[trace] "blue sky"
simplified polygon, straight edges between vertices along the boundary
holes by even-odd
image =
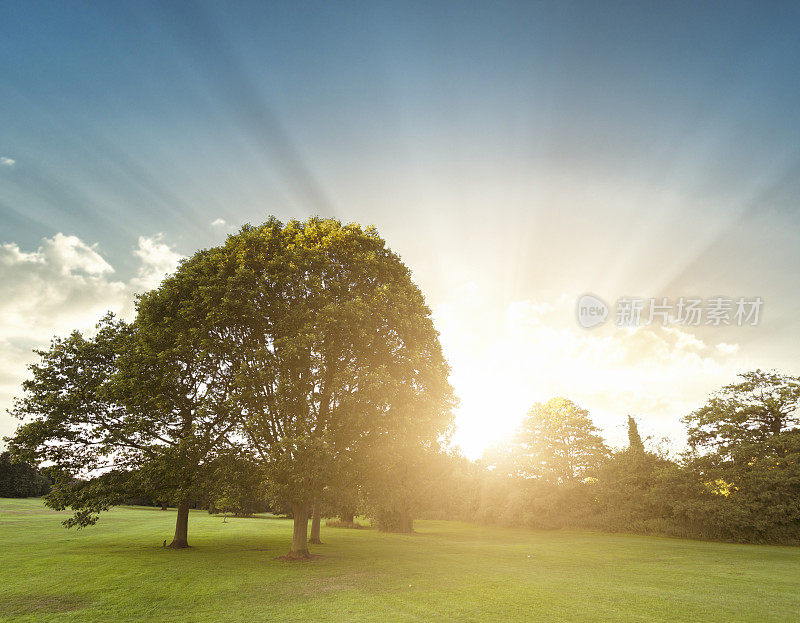
[[[0,216],[0,244],[6,244],[0,307],[0,408],[17,392],[30,346],[41,346],[52,333],[90,325],[104,306],[129,314],[132,293],[153,283],[180,256],[219,242],[242,223],[319,214],[374,225],[411,266],[436,315],[462,404],[459,415],[464,449],[479,454],[481,441],[508,431],[530,402],[565,392],[591,409],[613,438],[626,412],[634,411],[653,434],[679,438],[678,417],[737,370],[756,365],[800,373],[793,345],[800,337],[800,297],[797,290],[800,174],[800,5],[772,3],[412,3],[36,3],[6,3],[0,10]],[[574,299],[588,290],[612,301],[621,296],[762,296],[766,315],[757,328],[646,330],[632,337],[610,328],[575,334]],[[592,370],[614,369],[603,393]],[[11,430],[12,421],[0,415],[0,434]],[[497,405],[496,394],[514,395]]]

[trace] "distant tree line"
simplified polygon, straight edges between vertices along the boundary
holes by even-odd
[[[37,467],[23,461],[15,460],[9,452],[1,452],[0,457],[0,497],[13,498],[23,498],[46,495],[49,491],[52,483]]]
[[[476,463],[452,457],[440,478],[441,485],[423,515],[545,529],[578,528],[742,542],[800,544],[800,378],[758,370],[745,373],[710,397],[705,405],[684,417],[690,448],[675,458],[642,440],[635,418],[628,416],[628,447],[612,451],[600,437],[587,412],[569,400],[557,398],[533,407],[510,444],[495,447]]]

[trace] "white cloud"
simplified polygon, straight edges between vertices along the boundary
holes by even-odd
[[[88,275],[96,276],[113,273],[114,269],[106,262],[98,252],[96,244],[89,246],[75,236],[67,236],[59,232],[51,239],[45,239],[37,254],[43,259],[45,264],[60,267],[62,274],[66,275],[82,271]]]
[[[733,354],[739,351],[739,344],[731,344],[722,342],[716,345],[717,350],[721,353],[726,354]]]
[[[28,262],[33,263],[44,263],[44,256],[38,252],[28,253],[21,251],[17,244],[13,243],[6,243],[0,246],[0,262],[4,265],[11,265]]]
[[[623,441],[625,416],[629,413],[640,418],[642,433],[669,437],[680,447],[684,439],[680,417],[702,404],[710,392],[731,381],[735,373],[747,367],[741,358],[736,358],[738,344],[708,344],[682,328],[654,326],[623,329],[610,325],[586,331],[575,322],[574,299],[565,297],[552,301],[517,301],[495,311],[486,304],[487,297],[472,287],[462,289],[453,302],[435,307],[435,318],[452,371],[451,380],[462,403],[457,410],[455,439],[469,456],[478,456],[487,445],[510,434],[533,403],[561,394],[585,406],[613,444]]]
[[[212,227],[213,226],[218,227],[223,227],[227,224],[226,223],[225,219],[219,218],[218,218],[211,222]]]
[[[17,162],[13,159],[8,157],[0,157],[0,166],[2,166],[13,167],[16,163]]]
[[[163,242],[163,234],[158,233],[155,237],[148,237],[140,236],[138,240],[138,246],[132,253],[142,261],[137,277],[131,282],[139,291],[148,290],[158,285],[165,276],[175,270],[182,256],[176,252],[168,245]]]
[[[133,314],[134,294],[156,286],[166,274],[175,268],[180,256],[165,243],[162,236],[140,237],[133,253],[141,262],[136,276],[127,280],[116,278],[114,268],[101,256],[97,246],[87,244],[75,236],[59,233],[51,238],[45,238],[35,251],[24,251],[15,243],[0,244],[0,372],[0,438],[12,432],[17,423],[5,413],[26,374],[25,365],[33,360],[32,349],[46,347],[52,336],[66,334],[75,329],[89,332],[101,316],[109,310],[129,320]]]

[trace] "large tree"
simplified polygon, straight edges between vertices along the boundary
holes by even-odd
[[[32,378],[24,383],[25,395],[16,404],[14,414],[26,420],[11,441],[11,448],[21,456],[54,463],[67,476],[57,483],[47,502],[56,508],[71,508],[76,514],[65,525],[91,526],[97,519],[98,513],[126,499],[134,491],[176,504],[178,512],[171,548],[186,548],[190,502],[203,495],[212,472],[211,462],[230,442],[238,421],[230,400],[234,368],[224,340],[218,339],[221,326],[226,326],[216,309],[222,291],[217,287],[215,250],[200,252],[182,264],[176,273],[138,301],[136,320],[130,325],[109,316],[101,322],[95,335],[87,338],[76,332],[65,339],[55,339],[48,351],[40,351],[40,362],[31,366]]]
[[[220,267],[230,259],[224,249],[218,247],[199,251],[181,263],[177,271],[138,301],[133,338],[119,359],[112,387],[115,396],[129,415],[131,424],[146,433],[159,451],[148,471],[155,474],[152,484],[163,488],[160,498],[166,497],[179,508],[172,547],[188,547],[187,532],[189,511],[192,500],[204,497],[214,477],[215,458],[230,452],[235,444],[240,417],[234,398],[239,359],[234,344],[225,337],[231,325],[224,302],[227,293],[219,275]]]
[[[512,454],[519,475],[528,478],[534,478],[553,484],[560,484],[580,480],[591,474],[608,454],[608,450],[591,420],[588,412],[571,401],[557,396],[545,403],[535,403],[524,419],[513,441]]]
[[[224,246],[231,259],[223,269],[231,325],[225,338],[235,345],[238,359],[237,402],[243,417],[242,432],[253,456],[265,467],[273,499],[291,506],[295,530],[289,557],[307,557],[307,520],[312,503],[321,499],[326,486],[357,465],[367,470],[369,450],[379,445],[397,446],[433,444],[451,425],[452,391],[447,381],[448,371],[429,310],[408,269],[373,230],[315,218],[308,221],[283,224],[274,219],[259,227],[245,227]]]
[[[739,540],[796,542],[800,533],[800,505],[798,501],[800,480],[800,378],[779,373],[756,370],[739,375],[740,380],[724,387],[712,396],[705,405],[683,418],[688,425],[688,437],[694,451],[688,456],[687,469],[702,486],[698,505],[706,522],[716,530],[714,536]]]
[[[731,456],[744,445],[750,446],[769,441],[774,442],[777,437],[796,430],[800,422],[800,378],[769,371],[755,370],[738,375],[741,380],[725,386],[711,397],[705,405],[686,416],[684,420],[688,427],[688,442],[694,447],[719,453],[722,456]]]
[[[131,338],[133,328],[109,315],[99,322],[95,336],[87,338],[77,331],[65,338],[53,338],[49,350],[38,350],[39,360],[29,366],[30,376],[23,384],[24,395],[16,400],[12,414],[24,421],[13,437],[8,439],[11,452],[18,460],[49,463],[55,480],[53,489],[46,499],[47,504],[59,510],[69,507],[76,513],[64,524],[82,526],[94,524],[99,512],[107,509],[123,496],[127,480],[120,475],[140,465],[145,456],[151,453],[146,440],[124,423],[127,413],[110,397],[108,383],[117,370],[117,358]],[[114,478],[109,475],[113,470],[118,473]]]

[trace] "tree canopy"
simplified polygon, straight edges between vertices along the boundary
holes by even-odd
[[[686,416],[683,421],[688,425],[688,441],[692,446],[725,454],[729,454],[742,445],[763,442],[797,428],[800,423],[800,411],[798,403],[800,399],[800,378],[773,372],[756,370],[740,374],[740,381],[725,386],[712,396],[705,405]]]
[[[545,403],[535,403],[524,419],[512,443],[512,455],[520,475],[553,483],[564,483],[585,478],[608,455],[608,450],[591,420],[587,411],[568,399],[557,397]]]
[[[290,505],[298,523],[290,556],[307,556],[304,529],[309,509],[341,471],[357,467],[368,469],[369,448],[379,444],[435,444],[451,425],[452,391],[447,380],[448,370],[428,308],[408,269],[373,230],[328,219],[312,219],[304,223],[272,220],[260,227],[247,227],[227,240],[224,251],[230,259],[221,269],[226,295],[222,308],[231,322],[223,338],[237,354],[236,405],[242,415],[241,431],[250,454],[265,467],[273,498]]]
[[[217,339],[221,317],[213,313],[220,289],[215,289],[213,252],[201,251],[185,262],[157,288],[139,298],[135,320],[131,325],[107,315],[90,338],[76,332],[64,339],[55,338],[49,351],[39,351],[40,362],[31,366],[32,378],[24,383],[25,395],[17,402],[13,413],[25,421],[11,441],[11,448],[21,456],[53,463],[66,477],[56,484],[47,502],[56,509],[70,508],[76,513],[65,524],[83,526],[94,524],[100,512],[138,492],[177,504],[178,514],[172,548],[186,547],[190,501],[204,493],[214,457],[231,445],[239,421],[230,399],[234,369],[225,342]]]

